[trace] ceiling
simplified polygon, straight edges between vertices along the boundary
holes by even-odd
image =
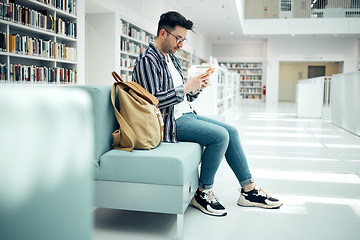
[[[179,12],[187,18],[194,22],[194,31],[199,33],[212,40],[221,38],[222,39],[243,37],[240,21],[236,5],[236,0],[166,0],[166,3],[173,7],[173,9]],[[86,0],[85,5],[86,9],[86,13],[102,13],[109,12],[109,10],[106,6],[99,4],[99,0]],[[141,4],[143,0],[132,0],[131,6]],[[119,3],[126,0],[113,0],[119,2]],[[154,3],[157,0],[153,0]]]
[[[176,0],[168,0],[167,2],[172,5],[187,18],[193,21],[195,26],[194,30],[201,32],[205,36],[214,39],[232,39],[236,38],[243,37],[241,25],[235,0],[184,0],[180,1]]]
[[[194,31],[200,33],[212,42],[224,41],[255,40],[262,40],[275,37],[295,37],[290,34],[286,35],[257,35],[253,36],[245,35],[243,33],[237,6],[236,2],[241,2],[241,0],[166,0],[166,3],[175,10],[194,22]],[[102,0],[86,0],[86,13],[107,12],[110,10],[98,3]],[[323,35],[315,34],[304,34],[302,35],[296,35],[295,38],[312,38],[335,37],[339,38],[344,37],[356,37],[360,38],[360,34],[350,35],[352,34],[343,34],[345,35],[337,34]],[[125,6],[132,7],[137,6],[148,0],[131,0],[132,1]],[[108,0],[108,1],[116,3],[126,2],[130,0]],[[158,0],[153,0],[148,4],[152,4]]]

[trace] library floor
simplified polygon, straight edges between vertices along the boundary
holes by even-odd
[[[300,119],[296,117],[296,106],[292,103],[281,103],[274,105],[259,103],[242,102],[232,109],[231,114],[227,116],[227,122],[238,128],[251,171],[256,183],[273,195],[283,201],[284,205],[278,210],[239,207],[236,203],[239,196],[239,186],[225,159],[222,163],[216,176],[214,190],[220,201],[227,208],[228,216],[219,218],[206,215],[191,206],[186,210],[184,218],[184,240],[198,239],[223,240],[242,239],[261,240],[266,239],[271,240],[324,239],[328,240],[337,239],[356,240],[360,239],[360,138],[322,119]],[[171,215],[96,208],[93,212],[94,216],[94,227],[93,240],[144,239],[176,239],[176,216]]]

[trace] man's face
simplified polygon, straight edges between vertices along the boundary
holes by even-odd
[[[165,53],[169,53],[173,54],[178,50],[183,47],[183,42],[177,43],[179,37],[180,38],[185,39],[187,34],[187,29],[184,28],[179,26],[175,26],[174,30],[164,33],[167,35],[166,36],[163,41],[162,46],[162,51]]]

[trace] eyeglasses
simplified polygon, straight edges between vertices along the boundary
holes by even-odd
[[[177,45],[178,44],[183,43],[184,45],[187,41],[187,39],[186,38],[178,37],[169,32],[168,30],[164,29],[166,32],[176,38]]]

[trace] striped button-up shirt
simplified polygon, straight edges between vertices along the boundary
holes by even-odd
[[[137,82],[153,95],[158,98],[159,102],[158,106],[164,116],[164,136],[163,141],[168,142],[177,142],[175,118],[174,117],[174,105],[184,101],[184,89],[183,85],[174,87],[172,77],[167,65],[165,57],[159,50],[154,43],[150,43],[149,47],[145,51],[140,54],[136,60],[132,76],[133,81]],[[172,54],[168,54],[173,62],[175,67],[179,72],[184,82],[185,82],[182,71],[180,62],[176,56]],[[195,100],[199,93],[195,95],[189,94],[186,95],[189,102]]]

